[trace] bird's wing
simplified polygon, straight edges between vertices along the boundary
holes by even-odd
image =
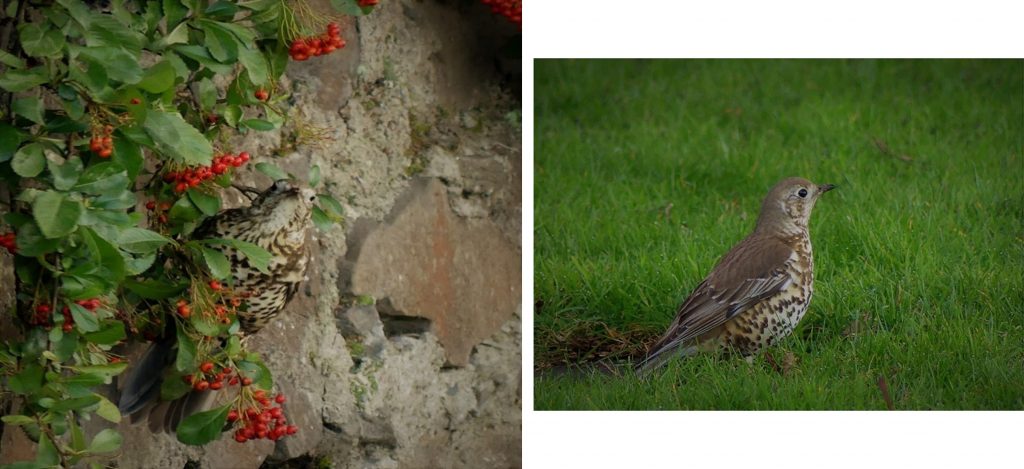
[[[681,305],[671,326],[644,361],[637,365],[639,370],[650,370],[662,364],[673,355],[671,351],[675,350],[717,327],[761,300],[788,287],[793,281],[788,268],[795,259],[794,252],[789,246],[775,238],[751,236],[740,243],[722,258],[710,274]]]

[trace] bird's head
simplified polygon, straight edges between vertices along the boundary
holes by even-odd
[[[772,188],[763,203],[760,216],[757,223],[757,230],[769,230],[782,234],[793,234],[807,229],[811,212],[818,198],[824,193],[835,188],[833,184],[817,185],[805,179],[794,177],[782,180]]]
[[[291,231],[304,231],[311,219],[311,212],[316,196],[315,192],[308,188],[297,186],[286,180],[278,180],[254,200],[249,210],[259,215],[265,221],[259,229],[268,232],[277,232],[286,228],[295,228]]]

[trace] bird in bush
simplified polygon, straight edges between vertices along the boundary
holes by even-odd
[[[308,259],[306,240],[315,194],[311,189],[295,187],[282,179],[260,194],[248,207],[226,210],[206,220],[193,234],[195,239],[230,238],[255,244],[267,250],[271,255],[267,273],[260,272],[246,256],[227,246],[216,247],[229,259],[235,291],[251,292],[245,300],[247,306],[237,311],[242,336],[255,334],[281,313],[288,302],[295,294],[304,277]],[[206,409],[213,404],[213,392],[191,392],[176,400],[158,402],[164,370],[174,362],[176,354],[176,341],[173,327],[163,337],[154,342],[128,375],[119,402],[119,408],[123,414],[133,414],[133,421],[147,409],[150,429],[173,431],[183,418]]]
[[[727,253],[681,305],[672,324],[643,361],[635,365],[638,374],[646,374],[662,366],[673,358],[690,356],[700,351],[727,349],[737,351],[750,361],[763,348],[776,343],[791,333],[806,312],[813,292],[813,255],[808,225],[813,207],[820,196],[836,187],[831,184],[816,185],[803,178],[787,178],[775,185],[764,200],[754,231]]]

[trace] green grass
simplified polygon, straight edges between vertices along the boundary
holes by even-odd
[[[535,63],[535,201],[535,407],[543,409],[886,409],[878,379],[884,378],[895,409],[1024,409],[1024,61],[542,61]],[[550,374],[547,370],[599,359],[622,360],[638,357],[669,323],[679,302],[702,280],[720,256],[752,230],[761,199],[775,182],[789,175],[840,186],[820,199],[810,224],[815,251],[816,291],[808,313],[791,336],[769,351],[779,363],[788,355],[793,362],[783,374],[761,357],[751,365],[735,357],[708,355],[674,363],[648,380],[591,373]]]

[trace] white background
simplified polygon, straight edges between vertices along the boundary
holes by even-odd
[[[755,57],[887,57],[1024,57],[1024,1],[786,1],[581,1],[533,0],[525,2],[523,43],[523,134],[524,139],[523,308],[524,332],[523,369],[523,466],[527,468],[631,468],[810,467],[817,468],[956,467],[969,468],[1024,467],[1020,457],[1024,439],[1024,412],[533,412],[533,332],[532,328],[533,260],[533,58],[595,58],[640,57],[678,58]]]

